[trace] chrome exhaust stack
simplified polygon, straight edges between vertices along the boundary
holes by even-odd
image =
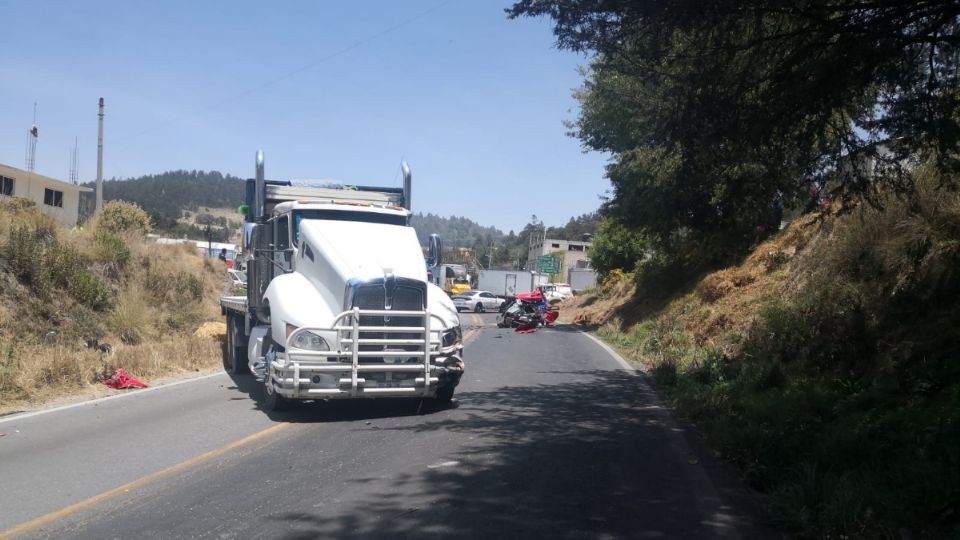
[[[255,163],[255,184],[254,207],[253,209],[255,222],[262,223],[265,221],[265,188],[264,165],[264,156],[262,150],[258,150],[256,154]]]
[[[404,160],[401,164],[401,166],[403,177],[403,207],[409,211],[412,211],[411,199],[412,193],[412,179],[411,170],[408,164]]]

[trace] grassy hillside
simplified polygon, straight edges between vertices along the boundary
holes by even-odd
[[[220,349],[216,340],[192,336],[202,322],[220,318],[216,301],[223,283],[223,269],[210,259],[203,259],[190,247],[157,245],[145,240],[144,214],[130,204],[111,203],[81,230],[68,230],[41,213],[28,200],[0,199],[0,412],[29,407],[58,396],[91,388],[99,377],[122,367],[134,376],[149,378],[219,364]],[[90,340],[111,344],[112,351],[105,354],[85,345]]]
[[[694,422],[717,452],[736,465],[750,484],[768,495],[773,517],[792,535],[815,538],[940,538],[960,535],[960,314],[960,197],[952,187],[954,180],[920,172],[917,191],[907,196],[879,195],[880,206],[863,205],[804,216],[760,246],[740,264],[700,277],[674,295],[638,297],[632,276],[614,272],[596,295],[578,298],[565,312],[615,344],[626,354],[645,365],[660,390],[679,412]]]

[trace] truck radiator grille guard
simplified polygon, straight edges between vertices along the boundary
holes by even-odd
[[[420,311],[424,309],[425,302],[424,291],[417,286],[395,285],[391,302],[382,283],[363,285],[355,288],[353,294],[353,306],[365,310],[379,310]],[[362,352],[393,350],[417,351],[418,345],[388,344],[379,341],[388,339],[388,334],[397,339],[408,340],[420,338],[420,334],[413,332],[390,332],[362,331],[359,336],[361,340],[377,340],[373,343],[362,343],[359,348]],[[415,316],[391,316],[361,315],[359,324],[363,327],[422,327],[421,319]],[[397,358],[371,356],[361,358],[360,362],[364,364],[385,363],[390,359],[392,364],[401,360],[405,363],[415,363],[419,361],[416,357]]]
[[[444,328],[441,320],[424,308],[426,292],[422,286],[395,284],[385,292],[384,282],[353,286],[350,297],[353,307],[339,314],[330,328],[298,328],[287,338],[285,353],[277,354],[268,364],[268,376],[274,389],[283,396],[304,399],[327,399],[369,397],[433,397],[442,384],[456,385],[462,372],[459,343],[456,347],[443,347],[441,333]],[[336,331],[338,343],[330,343],[330,351],[302,350],[292,346],[299,334],[305,332],[327,332]]]

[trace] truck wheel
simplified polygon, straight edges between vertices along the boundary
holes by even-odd
[[[484,312],[484,308],[481,302],[478,302],[475,307],[475,310],[473,310],[477,313],[482,313]]]
[[[246,347],[239,345],[237,337],[242,330],[240,318],[235,315],[231,315],[227,317],[227,328],[225,358],[225,367],[230,374],[244,374],[249,372],[249,367],[247,361],[247,351]]]
[[[451,402],[454,394],[455,389],[451,387],[438,388],[435,398],[436,403],[446,404]]]
[[[279,412],[288,409],[291,401],[274,391],[268,366],[266,375],[264,378],[264,399],[263,408],[269,412]]]

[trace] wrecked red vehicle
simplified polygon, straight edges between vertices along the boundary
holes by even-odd
[[[509,327],[534,329],[540,326],[552,324],[557,318],[559,314],[558,308],[548,305],[544,296],[538,289],[531,292],[518,294],[516,298],[507,305],[497,319],[497,326],[501,328]]]

